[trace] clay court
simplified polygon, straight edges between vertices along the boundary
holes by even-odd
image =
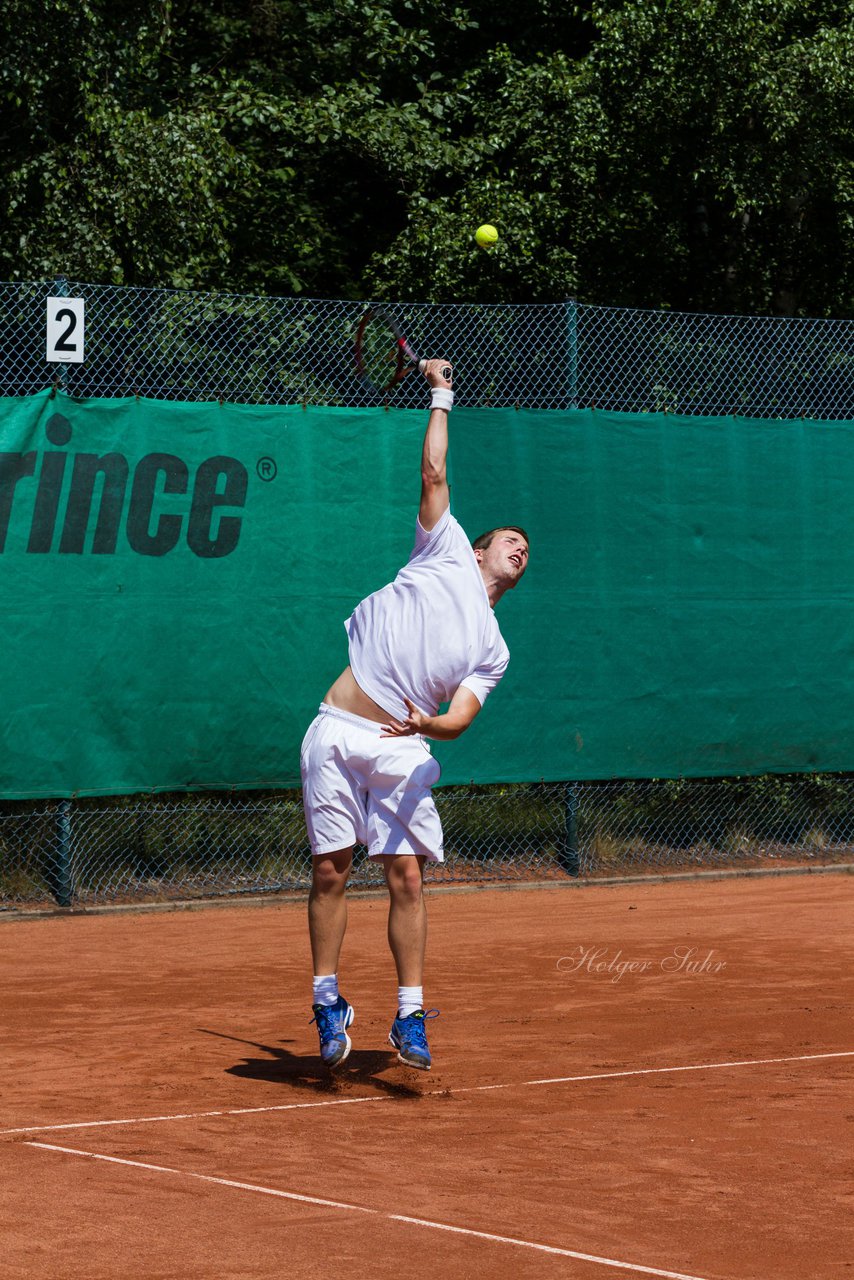
[[[307,996],[309,961],[303,902],[5,921],[0,929],[5,978],[2,1131],[3,1274],[14,1277],[360,1277],[602,1278],[644,1275],[722,1280],[822,1280],[853,1275],[854,1100],[854,970],[851,939],[854,876],[839,872],[615,885],[430,891],[430,1002],[442,1015],[431,1023],[432,1073],[403,1068],[386,1042],[395,990],[380,896],[352,900],[341,987],[356,1008],[352,1056],[334,1078],[320,1068]]]

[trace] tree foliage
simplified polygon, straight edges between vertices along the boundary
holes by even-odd
[[[129,283],[324,295],[527,301],[577,296],[586,301],[709,310],[852,315],[854,182],[854,27],[849,4],[815,0],[597,0],[573,8],[555,0],[438,0],[428,9],[412,0],[203,0],[40,0],[9,0],[0,74],[4,134],[0,176],[7,214],[0,232],[0,269],[8,278],[54,275]],[[498,247],[486,254],[475,247],[472,232],[485,220],[502,232]]]

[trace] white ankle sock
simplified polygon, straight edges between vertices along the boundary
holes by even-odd
[[[423,1007],[423,986],[398,986],[398,1016],[406,1017]]]
[[[335,1005],[339,995],[337,974],[330,975],[315,975],[313,979],[313,1004],[319,1004],[327,1006]]]

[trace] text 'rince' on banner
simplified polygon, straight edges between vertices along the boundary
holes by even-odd
[[[48,393],[0,401],[0,634],[4,661],[0,667],[0,795],[7,798],[175,789],[288,787],[299,784],[299,743],[322,695],[347,662],[344,620],[363,596],[389,582],[411,551],[419,494],[420,446],[427,412],[179,403],[139,399],[79,400]],[[693,776],[853,768],[854,716],[849,675],[854,659],[854,544],[849,498],[854,486],[854,423],[746,420],[570,411],[456,410],[451,416],[452,508],[471,537],[502,522],[524,525],[531,537],[530,568],[519,588],[501,600],[496,612],[512,657],[507,674],[468,733],[454,743],[435,744],[445,783]]]

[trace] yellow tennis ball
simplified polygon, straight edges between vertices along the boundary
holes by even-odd
[[[498,232],[494,226],[490,224],[483,224],[477,230],[475,234],[475,238],[478,245],[483,248],[490,248],[494,246],[498,239]]]

